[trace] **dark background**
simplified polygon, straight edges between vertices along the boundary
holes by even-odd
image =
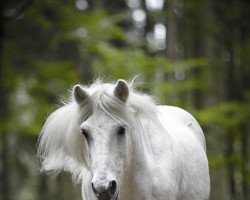
[[[76,83],[87,84],[99,76],[104,77],[108,81],[120,78],[128,79],[140,73],[139,80],[145,83],[139,89],[158,97],[163,104],[179,106],[189,111],[197,118],[204,130],[206,136],[211,178],[211,200],[250,200],[250,162],[249,158],[250,100],[250,2],[245,0],[145,0],[87,0],[2,0],[0,4],[0,142],[0,200],[75,200],[80,199],[79,185],[73,186],[68,175],[60,175],[54,179],[39,174],[39,165],[35,155],[37,138],[46,117],[63,100],[67,100],[69,89]]]

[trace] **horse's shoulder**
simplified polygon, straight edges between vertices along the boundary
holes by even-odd
[[[163,117],[166,123],[169,121],[173,121],[181,124],[191,129],[194,133],[198,139],[202,144],[204,147],[205,148],[206,148],[205,139],[203,132],[198,122],[197,121],[190,113],[183,109],[178,107],[172,106],[165,106],[161,105],[163,106],[158,106],[159,118]]]

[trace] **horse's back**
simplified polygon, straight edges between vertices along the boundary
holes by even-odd
[[[200,143],[203,145],[204,149],[206,149],[206,144],[204,135],[202,130],[198,122],[197,121],[191,114],[184,110],[178,107],[170,106],[158,106],[159,114],[160,112],[159,119],[161,122],[162,120],[163,125],[165,124],[169,125],[169,122],[174,122],[177,124],[181,124],[185,127],[187,127],[192,130],[195,135]],[[160,118],[164,117],[163,118],[163,119]]]
[[[206,152],[205,138],[202,130],[198,123],[193,116],[186,111],[182,109],[176,107],[168,106],[159,106],[158,109],[159,114],[158,117],[165,130],[166,130],[167,137],[165,138],[171,141],[171,147],[162,147],[166,149],[166,155],[172,155],[171,167],[166,161],[165,164],[166,169],[170,169],[169,172],[170,174],[172,169],[176,173],[171,177],[177,179],[172,183],[178,186],[176,199],[194,200],[198,199],[203,200],[208,199],[210,189],[209,176],[208,163],[207,159]],[[163,159],[161,163],[165,163]]]

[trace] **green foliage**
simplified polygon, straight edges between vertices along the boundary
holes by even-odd
[[[132,49],[126,48],[122,49],[116,48],[106,43],[101,43],[96,47],[95,51],[97,55],[97,59],[93,62],[93,67],[94,73],[99,72],[108,76],[112,73],[112,78],[116,78],[121,77],[128,78],[126,79],[133,77],[134,75],[143,73],[144,75],[151,74],[155,71],[155,65],[153,65],[152,61],[143,51],[136,49]],[[105,69],[105,72],[102,70]]]
[[[79,80],[76,69],[72,67],[72,63],[68,62],[51,62],[49,63],[42,61],[35,60],[34,63],[34,72],[29,77],[24,80],[20,77],[18,78],[17,85],[18,86],[15,91],[12,98],[12,112],[16,114],[12,116],[11,121],[16,121],[14,131],[20,134],[33,134],[37,135],[40,131],[43,124],[48,113],[54,110],[53,105],[60,104],[59,100],[67,100],[68,96],[67,91],[71,86]]]
[[[250,62],[249,15],[249,5],[241,1],[237,2],[197,1],[177,1],[167,2],[165,11],[159,12],[151,12],[142,7],[148,15],[145,29],[134,38],[130,38],[130,29],[135,30],[130,14],[134,11],[127,7],[109,12],[110,5],[118,1],[111,1],[109,7],[101,1],[89,1],[89,10],[80,10],[76,8],[73,1],[37,0],[20,16],[5,25],[5,34],[2,59],[1,83],[8,92],[8,116],[5,123],[0,124],[0,130],[6,130],[15,138],[37,137],[47,116],[60,104],[60,100],[67,101],[69,95],[67,90],[80,81],[84,83],[100,76],[112,81],[119,78],[129,79],[138,74],[144,83],[139,89],[154,95],[159,98],[162,104],[169,104],[182,107],[192,112],[204,128],[207,140],[210,167],[212,176],[215,171],[222,168],[226,170],[229,166],[234,166],[233,177],[241,173],[244,166],[249,164],[249,154],[246,160],[242,152],[244,136],[248,136],[249,129],[248,120],[250,116],[249,67]],[[167,23],[167,37],[167,43],[172,40],[175,45],[170,51],[176,52],[176,59],[168,59],[165,50],[149,51],[147,40],[148,33],[152,31],[154,23],[169,21],[173,21],[174,27]],[[226,155],[225,149],[232,147],[232,155]],[[249,171],[242,179],[250,180]],[[242,180],[235,183],[240,189]],[[175,35],[170,35],[174,28]],[[182,12],[176,12],[180,7]],[[230,143],[228,137],[232,136]]]
[[[250,116],[250,106],[248,103],[232,102],[226,102],[224,103],[216,104],[216,105],[212,107],[206,108],[198,112],[197,111],[197,115],[204,126],[207,125],[209,126],[218,125],[222,128],[229,131],[238,131],[240,126],[243,124],[247,123],[248,120]]]

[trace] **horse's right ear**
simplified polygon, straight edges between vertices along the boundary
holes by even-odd
[[[83,88],[79,85],[75,85],[73,89],[73,94],[74,98],[78,104],[81,104],[85,99],[86,101],[86,97],[87,99],[89,95],[88,94],[84,88]]]
[[[128,98],[129,94],[129,89],[126,81],[121,79],[119,79],[116,84],[114,88],[114,95],[119,99],[124,102],[126,102]]]

